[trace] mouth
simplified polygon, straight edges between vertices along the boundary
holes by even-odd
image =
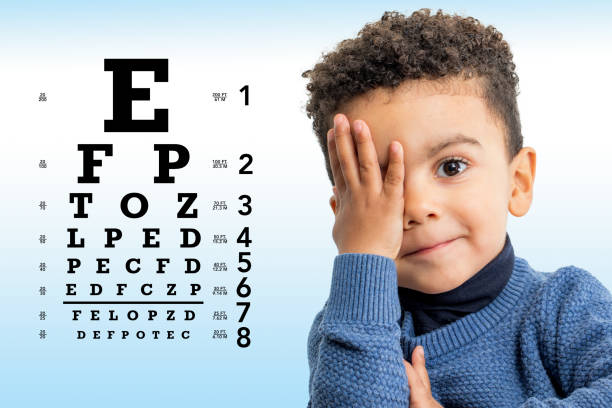
[[[459,238],[455,238],[438,244],[432,247],[422,249],[414,252],[408,253],[403,255],[403,257],[414,257],[422,255],[430,254],[431,253],[439,250],[446,247],[458,239]]]

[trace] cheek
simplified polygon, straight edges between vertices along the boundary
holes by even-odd
[[[483,171],[479,171],[477,175],[473,172],[472,177],[455,190],[449,200],[453,200],[449,204],[450,208],[454,208],[457,215],[461,217],[461,221],[474,233],[476,229],[486,231],[495,230],[499,228],[499,224],[505,222],[507,201],[505,184],[501,182],[503,179],[491,172]]]

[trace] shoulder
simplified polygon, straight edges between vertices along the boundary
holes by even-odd
[[[524,258],[516,257],[516,262],[520,265],[520,269],[527,272],[533,288],[535,297],[538,301],[546,303],[566,300],[578,297],[584,297],[593,294],[604,298],[608,297],[612,300],[609,290],[592,274],[588,270],[572,265],[564,266],[552,271],[541,271],[534,269]]]
[[[612,296],[607,288],[592,274],[588,270],[572,265],[559,268],[553,272],[540,272],[544,277],[542,284],[542,289],[543,301],[550,305],[558,304],[559,306],[566,305],[578,305],[582,303],[588,303],[605,301],[612,302]]]
[[[587,323],[602,320],[609,321],[612,317],[612,296],[609,290],[592,274],[588,270],[572,265],[561,267],[554,271],[548,272],[536,271],[529,266],[529,270],[535,282],[534,301],[536,308],[531,310],[536,312],[533,316],[545,332],[558,334],[565,327],[575,329]]]
[[[516,257],[517,270],[521,271],[520,279],[525,281],[525,286],[520,288],[523,299],[529,306],[525,310],[527,314],[526,322],[534,322],[539,326],[549,327],[558,325],[569,316],[572,320],[593,312],[598,309],[595,313],[612,314],[612,296],[609,290],[592,274],[588,270],[572,265],[564,266],[552,271],[540,271],[533,268],[525,259]]]
[[[538,351],[543,363],[552,377],[560,384],[563,394],[567,395],[578,388],[587,386],[593,379],[601,378],[610,374],[609,367],[610,346],[612,342],[612,294],[595,276],[585,269],[572,265],[559,268],[553,272],[540,272],[542,279],[538,301],[541,307],[537,313],[530,317],[530,321],[536,324]]]

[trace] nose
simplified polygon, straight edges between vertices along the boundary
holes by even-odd
[[[404,192],[404,204],[403,225],[404,229],[408,229],[412,228],[417,224],[422,224],[428,222],[432,219],[439,218],[440,214],[439,201],[436,199],[437,193],[434,186],[417,177],[405,177]]]

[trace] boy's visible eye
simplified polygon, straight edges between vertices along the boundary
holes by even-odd
[[[449,176],[451,177],[458,175],[464,171],[459,171],[460,165],[456,164],[459,163],[465,165],[467,169],[470,163],[467,161],[459,157],[451,157],[446,159],[439,165],[438,169],[443,169],[443,171],[447,173],[453,173]],[[441,176],[444,178],[449,178],[447,177]]]

